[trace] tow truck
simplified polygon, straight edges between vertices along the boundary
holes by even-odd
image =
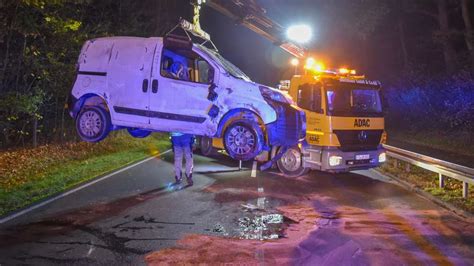
[[[382,146],[387,136],[384,130],[384,122],[383,109],[380,95],[381,85],[379,81],[366,79],[364,75],[357,75],[356,71],[347,68],[331,69],[326,69],[323,64],[308,56],[306,61],[304,74],[293,76],[290,81],[284,81],[280,87],[287,89],[287,93],[292,97],[296,105],[305,111],[307,123],[307,128],[305,141],[293,147],[285,147],[273,146],[268,150],[261,153],[255,160],[266,163],[260,169],[276,167],[287,176],[298,176],[306,173],[312,169],[330,172],[345,172],[353,170],[377,167],[386,160],[386,153]],[[266,16],[264,9],[257,4],[255,0],[208,0],[207,5],[269,40],[291,54],[296,58],[304,59],[307,53],[306,49],[300,45],[286,39],[284,28]],[[223,149],[222,138],[200,138],[201,152],[205,155],[210,155]]]

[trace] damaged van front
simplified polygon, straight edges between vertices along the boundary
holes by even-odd
[[[72,117],[76,120],[76,128],[80,137],[86,141],[96,142],[105,138],[111,129],[127,129],[134,137],[144,137],[154,131],[165,132],[182,132],[211,138],[215,137],[222,138],[224,147],[230,156],[239,160],[250,160],[271,145],[292,146],[305,138],[305,115],[288,96],[279,91],[253,82],[238,68],[224,58],[216,50],[168,36],[164,38],[118,37],[100,38],[86,42],[79,57],[77,77],[71,95],[70,108]]]

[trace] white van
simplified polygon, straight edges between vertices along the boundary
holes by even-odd
[[[188,133],[201,136],[222,138],[227,152],[232,158],[240,160],[251,160],[269,145],[294,146],[305,137],[305,113],[295,106],[291,98],[274,89],[254,83],[242,71],[225,59],[215,50],[177,38],[167,37],[163,38],[117,37],[107,37],[87,41],[83,47],[78,60],[77,76],[71,93],[69,105],[71,116],[75,119],[77,132],[84,141],[97,142],[105,138],[110,130],[122,129],[126,128],[133,137],[147,137],[152,131]]]

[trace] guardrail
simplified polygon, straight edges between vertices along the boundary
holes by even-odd
[[[443,188],[445,184],[445,177],[453,178],[462,182],[463,184],[463,188],[462,193],[464,198],[468,198],[469,188],[469,184],[474,185],[474,168],[471,168],[464,166],[445,161],[431,157],[402,149],[388,145],[383,145],[387,152],[387,156],[409,163],[409,165],[414,165],[433,172],[438,173],[439,177],[439,187]],[[394,164],[397,164],[396,160]]]

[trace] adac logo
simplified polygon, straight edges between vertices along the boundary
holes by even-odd
[[[357,136],[358,136],[359,141],[362,142],[366,142],[368,138],[367,132],[365,131],[360,131]]]
[[[354,123],[354,127],[370,127],[370,119],[355,119]]]
[[[320,139],[320,137],[315,135],[310,135],[309,138],[310,141],[314,142],[319,143]]]

